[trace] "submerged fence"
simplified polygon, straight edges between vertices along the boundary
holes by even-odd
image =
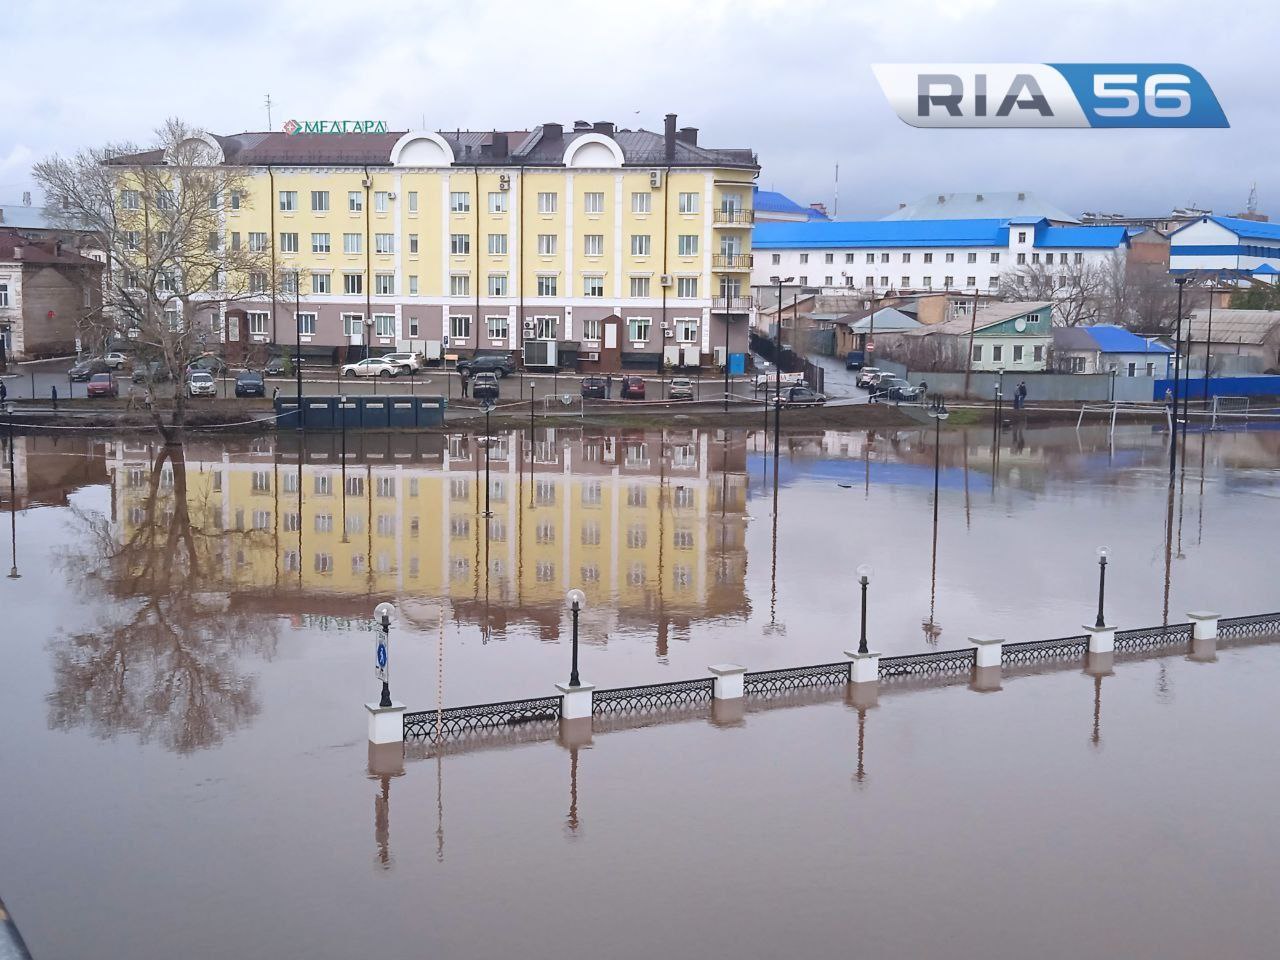
[[[564,696],[544,697],[406,713],[403,718],[404,739],[442,739],[464,736],[477,731],[557,724],[562,716]],[[591,697],[590,716],[609,718],[710,705],[718,696],[715,685],[719,678],[695,679],[599,690],[583,689]],[[765,700],[808,688],[842,687],[853,682],[853,659],[829,663],[741,673],[741,686],[734,696]],[[882,683],[909,681],[949,681],[971,677],[981,664],[977,647],[879,657],[874,679]],[[998,667],[1054,667],[1080,662],[1090,650],[1090,635],[1078,635],[1054,639],[1001,644]],[[1115,654],[1156,654],[1190,647],[1196,634],[1192,622],[1114,631]],[[1217,618],[1214,636],[1219,641],[1237,641],[1280,636],[1280,612],[1232,618]]]

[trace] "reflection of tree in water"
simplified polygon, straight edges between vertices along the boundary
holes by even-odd
[[[48,696],[51,727],[62,729],[84,726],[103,738],[129,731],[145,742],[157,739],[167,748],[183,754],[219,744],[224,737],[248,723],[260,711],[255,678],[241,671],[238,659],[247,652],[270,658],[276,646],[276,625],[271,619],[229,611],[226,594],[208,590],[210,567],[222,563],[227,546],[268,534],[254,531],[224,531],[193,519],[210,515],[208,510],[191,509],[183,446],[163,445],[154,459],[139,508],[121,538],[109,517],[76,509],[78,546],[64,558],[68,573],[93,607],[104,609],[104,621],[92,630],[56,640],[52,646],[55,691]]]

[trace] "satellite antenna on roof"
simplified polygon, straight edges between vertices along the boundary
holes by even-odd
[[[267,114],[267,127],[268,131],[273,130],[271,113],[272,103],[269,93],[264,97],[264,102]]]
[[[837,160],[835,164],[835,185],[833,201],[832,219],[838,219],[839,178],[839,164]]]

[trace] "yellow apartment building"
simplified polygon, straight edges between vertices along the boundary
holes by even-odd
[[[220,199],[226,244],[268,254],[269,268],[249,281],[261,298],[236,303],[218,318],[221,337],[233,358],[254,345],[293,344],[299,325],[304,354],[327,355],[414,349],[431,358],[509,352],[528,368],[565,367],[593,371],[652,370],[661,362],[708,367],[747,350],[753,183],[760,167],[752,150],[708,148],[671,113],[661,133],[619,128],[608,122],[547,123],[520,131],[382,131],[380,124],[325,124],[290,121],[284,131],[202,136],[218,162],[243,170],[244,192]],[[155,151],[118,162],[164,162]]]

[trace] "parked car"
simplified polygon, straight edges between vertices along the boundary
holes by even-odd
[[[147,382],[164,382],[170,379],[169,371],[163,361],[150,361],[146,363],[135,365],[131,375],[131,381],[136,384]]]
[[[456,368],[462,376],[468,377],[481,372],[491,372],[500,378],[505,377],[515,372],[515,361],[509,353],[501,355],[484,355],[458,361]]]
[[[72,366],[68,372],[69,379],[74,382],[88,381],[96,374],[109,372],[112,368],[103,358],[89,358],[81,361]]]
[[[585,376],[581,382],[581,397],[584,399],[605,399],[607,394],[607,389],[605,377],[595,376]]]
[[[368,358],[354,363],[346,364],[341,367],[341,375],[345,377],[378,377],[389,378],[398,376],[402,369],[400,365],[388,361],[380,358]]]
[[[282,376],[288,373],[292,373],[299,366],[305,365],[305,358],[293,357],[290,364],[289,359],[283,356],[274,356],[269,358],[263,367],[263,373],[270,376]]]
[[[861,369],[864,363],[865,355],[863,351],[851,351],[846,354],[845,365],[845,370],[854,370]]]
[[[110,373],[96,373],[89,379],[86,391],[88,397],[103,397],[114,398],[118,396],[118,391],[114,375]]]
[[[684,400],[692,401],[694,398],[694,389],[692,381],[688,378],[672,378],[668,391],[668,399],[673,401]]]
[[[474,374],[471,387],[471,394],[474,399],[481,400],[496,401],[499,397],[499,384],[497,375],[488,371]]]
[[[121,369],[125,366],[129,359],[123,352],[113,351],[104,355],[104,361],[117,370]]]
[[[206,353],[192,360],[188,365],[187,370],[188,374],[198,371],[206,372],[215,378],[222,375],[227,368],[227,364],[217,355]]]
[[[258,396],[265,396],[265,382],[261,373],[250,370],[244,370],[237,374],[235,384],[235,396],[239,397]]]
[[[780,382],[784,386],[795,385],[803,382],[804,375],[800,372],[786,373],[779,374],[776,369],[771,369],[767,372],[758,374],[755,380],[754,388],[756,393],[771,391],[775,389],[775,385]]]
[[[855,385],[861,388],[869,389],[874,379],[879,376],[882,371],[879,368],[871,366],[863,366],[855,380]]]
[[[416,352],[397,352],[384,355],[381,359],[400,365],[406,374],[418,371],[426,364],[424,354]]]
[[[809,387],[804,385],[784,387],[779,400],[780,405],[790,407],[819,406],[825,404],[826,400],[825,396],[816,392]]]
[[[216,381],[211,373],[201,370],[195,370],[190,373],[187,380],[187,387],[188,395],[193,398],[201,396],[216,397]]]
[[[887,393],[890,400],[901,402],[918,402],[922,400],[924,391],[918,385],[913,385],[901,378],[893,378],[884,389]]]
[[[645,399],[645,382],[643,378],[638,376],[624,376],[621,381],[621,386],[620,395],[622,399],[632,399],[641,400]]]

